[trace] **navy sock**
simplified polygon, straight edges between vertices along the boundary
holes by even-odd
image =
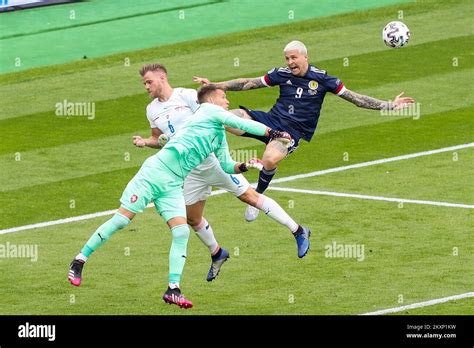
[[[216,254],[212,255],[211,256],[212,260],[214,261],[216,260],[221,256],[222,252],[222,248],[219,248],[219,250]]]
[[[270,170],[266,170],[265,168],[260,171],[258,185],[256,190],[258,193],[262,193],[266,190],[269,185],[269,184],[276,172],[277,168],[272,169]]]
[[[244,137],[253,138],[260,141],[265,143],[266,144],[267,144],[269,139],[265,136],[261,136],[255,135],[249,133],[245,133],[240,136]]]
[[[299,226],[298,224],[298,229],[294,232],[293,233],[293,234],[295,237],[301,234],[302,232],[303,234],[303,229],[300,224]]]

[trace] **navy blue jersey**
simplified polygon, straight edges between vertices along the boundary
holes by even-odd
[[[327,75],[325,71],[310,65],[307,72],[303,77],[292,75],[290,68],[274,68],[262,77],[262,82],[269,86],[274,86],[279,85],[280,89],[280,95],[270,112],[274,116],[278,117],[283,125],[299,133],[304,140],[310,141],[316,129],[320,114],[324,98],[327,92],[331,92],[339,95],[345,91],[344,85],[338,78]]]

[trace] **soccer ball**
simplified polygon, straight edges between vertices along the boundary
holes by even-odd
[[[392,21],[385,26],[382,32],[383,42],[388,46],[392,48],[399,48],[407,45],[410,37],[410,32],[407,26],[403,23],[399,21]]]

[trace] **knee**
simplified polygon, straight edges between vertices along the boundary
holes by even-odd
[[[262,159],[264,166],[264,168],[268,170],[276,168],[278,164],[281,160],[282,158],[281,154],[274,152],[276,151],[272,148],[267,147],[263,156]]]
[[[265,155],[263,159],[262,158],[264,169],[269,170],[276,168],[279,162],[279,161],[276,157],[270,156],[265,157]]]
[[[229,111],[239,117],[247,119],[251,119],[251,116],[243,109],[233,109]]]
[[[250,188],[248,188],[246,192],[240,196],[238,197],[242,202],[255,206],[258,200],[259,195],[254,189]]]
[[[240,200],[245,203],[250,204],[249,202],[250,198],[250,192],[249,194],[250,189],[250,187],[247,191],[242,194],[243,195],[238,196],[239,200]]]
[[[188,225],[184,224],[180,225],[179,225],[172,228],[171,229],[173,240],[187,240],[189,237],[190,232],[189,229]]]
[[[240,109],[241,114],[243,118],[250,119],[252,119],[252,117],[248,114],[246,110],[242,109]]]
[[[193,227],[199,225],[201,221],[201,217],[197,217],[189,216],[187,218],[187,224]]]
[[[110,219],[111,223],[115,226],[117,230],[123,229],[125,227],[131,222],[131,219],[128,217],[124,215],[119,212],[116,212],[112,218]]]

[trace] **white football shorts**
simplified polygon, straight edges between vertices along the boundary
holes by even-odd
[[[185,180],[184,185],[184,196],[186,205],[191,205],[207,199],[211,193],[213,186],[227,191],[234,194],[237,197],[243,194],[248,189],[250,185],[246,178],[241,174],[229,174],[225,173],[216,159],[211,166],[199,166],[190,173]]]

